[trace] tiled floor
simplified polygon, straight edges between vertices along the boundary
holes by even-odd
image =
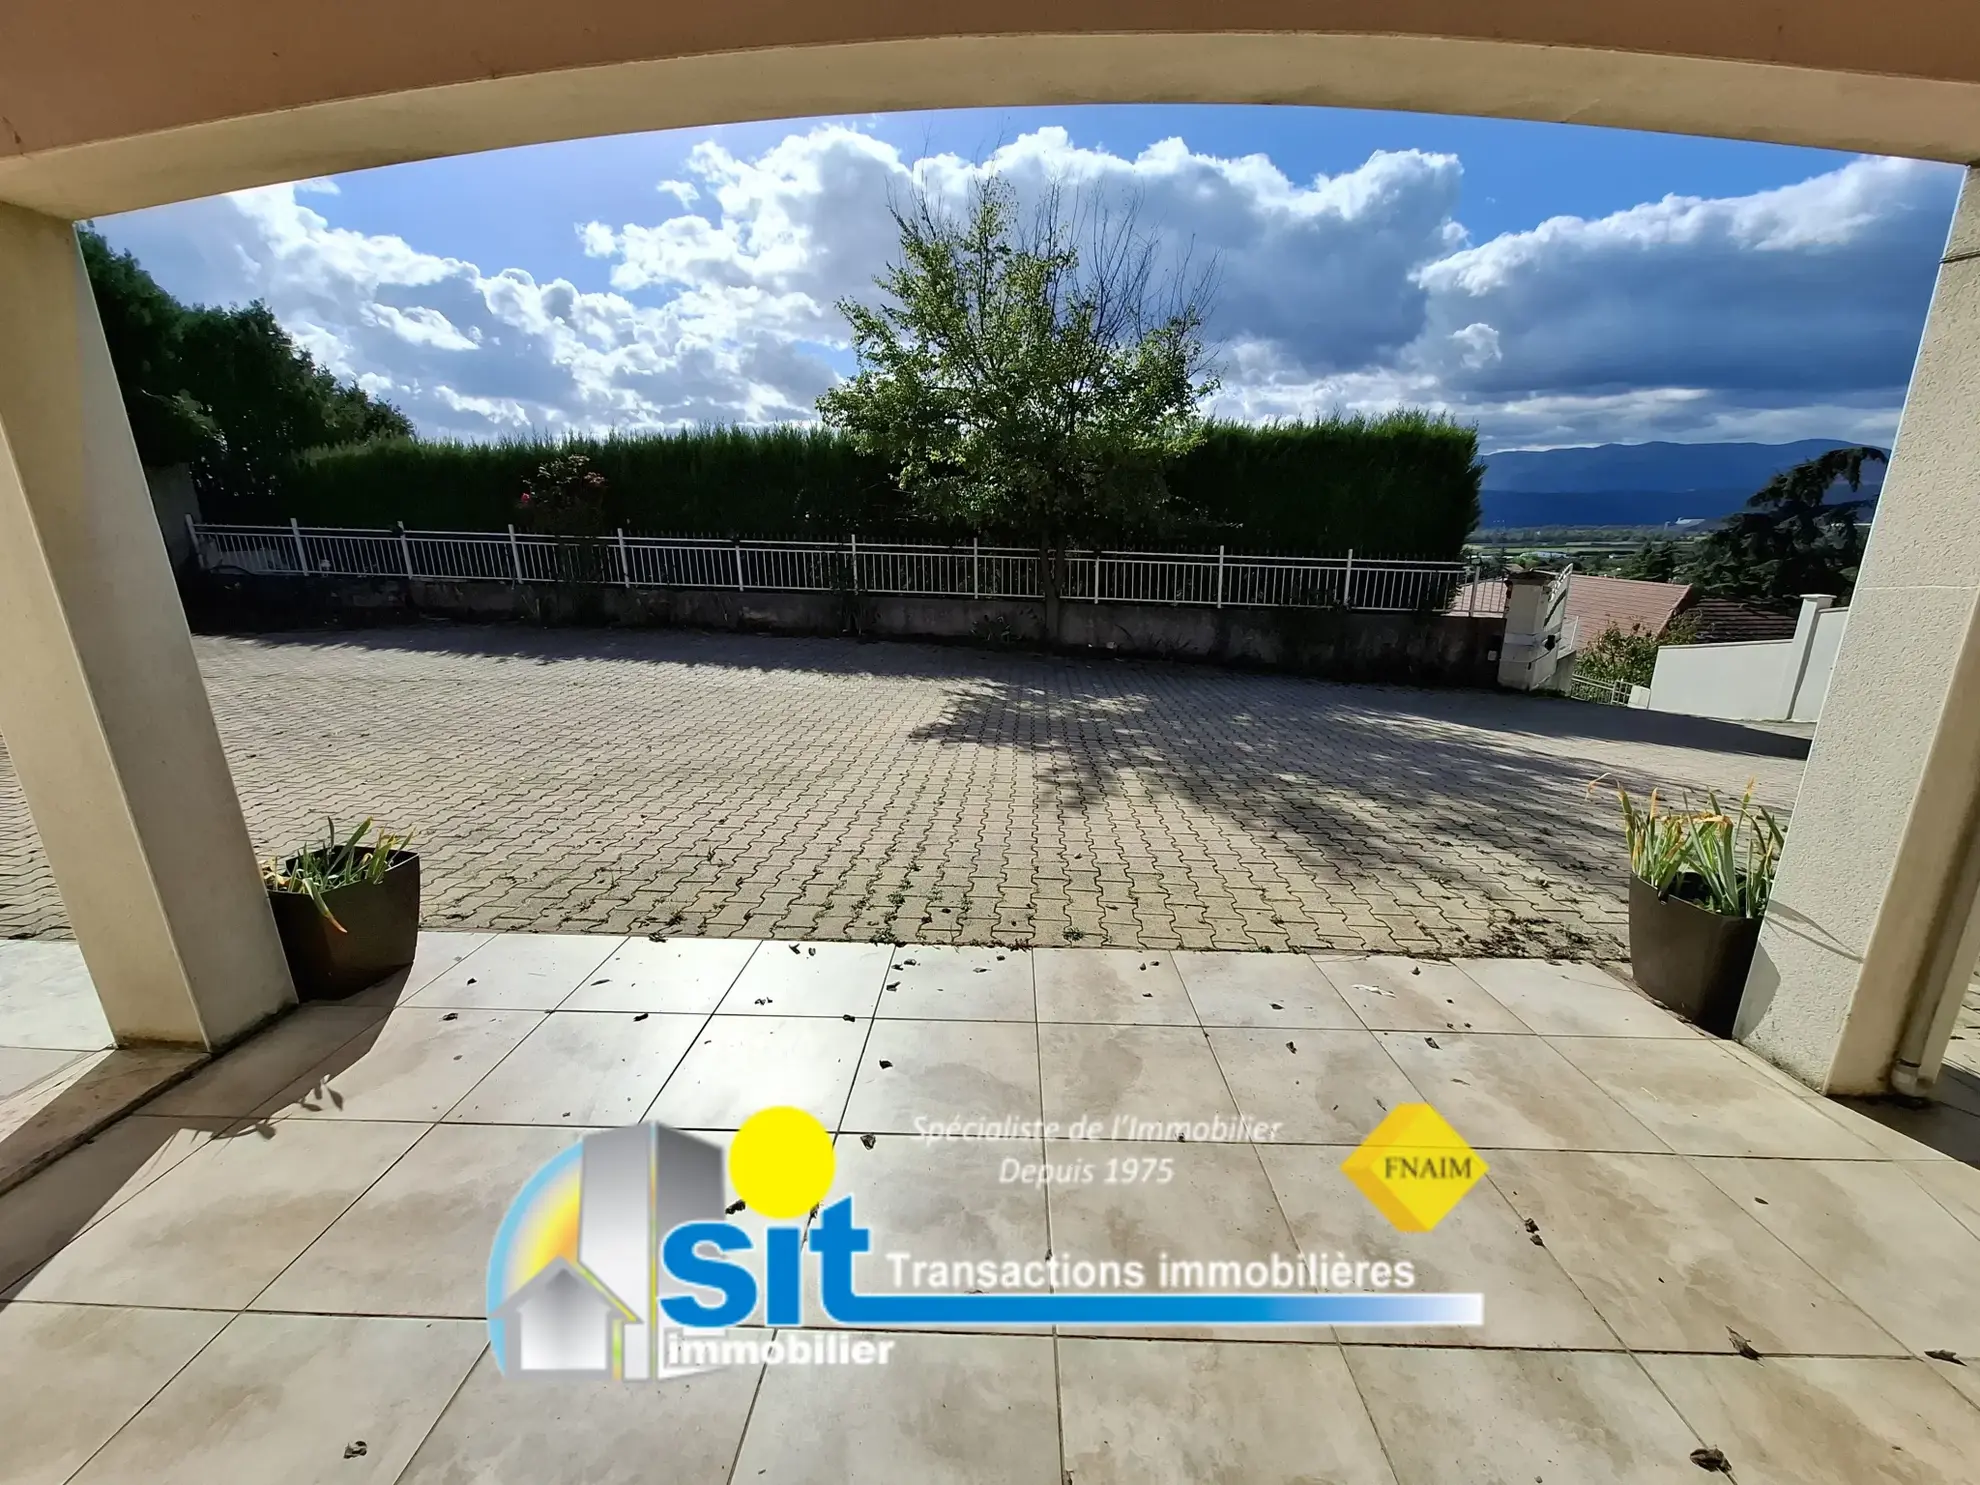
[[[411,974],[343,1005],[304,1007],[0,1199],[0,1452],[7,1481],[542,1485],[542,1481],[1079,1485],[1693,1482],[1714,1448],[1747,1485],[1955,1485],[1980,1457],[1980,1371],[1927,1353],[1980,1354],[1980,1172],[1785,1080],[1736,1047],[1703,1039],[1598,970],[1508,959],[1449,964],[1366,958],[428,934]],[[861,1259],[867,1285],[890,1288],[885,1250],[923,1258],[1256,1257],[1303,1252],[1411,1259],[1424,1289],[1482,1291],[1486,1320],[1478,1330],[1110,1333],[1091,1328],[899,1333],[890,1366],[733,1368],[663,1385],[567,1385],[500,1378],[486,1353],[481,1272],[500,1214],[531,1172],[585,1128],[649,1116],[722,1138],[753,1110],[781,1102],[811,1108],[838,1135],[835,1191],[853,1194],[880,1250]],[[1339,1163],[1390,1106],[1430,1100],[1484,1153],[1492,1172],[1432,1234],[1398,1234],[1347,1182]],[[916,1127],[958,1116],[1100,1121],[1096,1140],[924,1141]],[[1111,1139],[1113,1116],[1277,1121],[1272,1142]],[[1064,1168],[1131,1159],[1170,1163],[1167,1183],[1031,1185],[999,1179],[1006,1160]]]

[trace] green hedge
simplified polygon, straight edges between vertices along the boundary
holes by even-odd
[[[284,479],[275,508],[234,517],[327,525],[388,527],[400,521],[415,529],[499,529],[513,519],[523,477],[556,453],[583,452],[607,481],[609,517],[632,533],[660,534],[956,539],[970,534],[935,529],[914,520],[882,463],[858,454],[829,430],[713,428],[676,434],[478,444],[397,440],[312,452]],[[1262,426],[1214,424],[1205,441],[1170,473],[1174,505],[1161,521],[1119,533],[1117,543],[1334,553],[1351,549],[1371,556],[1456,557],[1478,518],[1478,473],[1474,430],[1419,413]],[[1022,542],[1026,534],[986,532],[984,536]]]

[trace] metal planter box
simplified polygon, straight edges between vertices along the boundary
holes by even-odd
[[[324,899],[343,931],[326,918],[306,894],[270,891],[269,899],[299,999],[340,999],[369,987],[395,970],[411,965],[416,952],[420,896],[419,858],[414,852],[393,852],[393,863],[376,884],[357,883],[328,892]]]

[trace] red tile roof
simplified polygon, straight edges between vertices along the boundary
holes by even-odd
[[[1576,573],[1570,576],[1564,616],[1571,623],[1578,620],[1580,642],[1585,645],[1598,638],[1612,624],[1626,634],[1634,629],[1658,637],[1692,591],[1688,584],[1635,580]]]
[[[1792,638],[1796,629],[1797,615],[1724,598],[1699,596],[1682,610],[1696,624],[1691,643],[1723,643],[1779,640]]]

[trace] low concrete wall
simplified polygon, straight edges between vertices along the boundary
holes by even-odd
[[[1648,705],[1654,710],[1731,720],[1818,721],[1850,610],[1831,608],[1805,612],[1794,639],[1755,642],[1664,646],[1658,652]]]
[[[520,621],[561,625],[706,628],[719,630],[974,642],[1025,647],[1048,643],[1041,602],[801,592],[550,586],[358,578],[194,573],[184,586],[188,612],[196,628],[237,632],[396,624],[427,616],[466,622]],[[1327,610],[1206,608],[1068,602],[1062,604],[1058,648],[1283,670],[1333,679],[1432,686],[1494,686],[1503,626],[1501,618]]]

